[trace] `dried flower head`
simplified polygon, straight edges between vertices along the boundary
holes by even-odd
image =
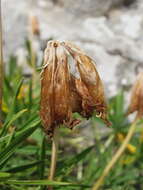
[[[45,52],[43,70],[41,76],[42,76],[41,83],[41,105],[40,114],[43,124],[45,131],[48,135],[52,136],[55,127],[60,124],[66,124],[69,128],[73,128],[74,126],[81,121],[72,117],[72,113],[76,112],[80,113],[83,117],[88,118],[96,111],[97,115],[107,124],[109,124],[106,112],[107,108],[104,95],[103,86],[101,80],[94,64],[93,60],[77,47],[69,42],[50,41],[47,45]]]
[[[31,16],[30,19],[31,31],[33,35],[35,35],[39,36],[40,34],[39,22],[37,17],[35,16]]]
[[[139,118],[143,117],[143,72],[139,73],[139,74],[135,83],[132,89],[130,104],[128,110],[127,114],[133,113],[133,112],[137,111],[137,113],[136,118],[141,119]]]

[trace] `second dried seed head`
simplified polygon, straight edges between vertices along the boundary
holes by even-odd
[[[131,97],[130,104],[128,110],[128,114],[132,113],[136,111],[137,113],[136,118],[139,119],[142,117],[143,117],[143,72],[140,72],[137,77],[137,79],[134,85],[133,85]]]

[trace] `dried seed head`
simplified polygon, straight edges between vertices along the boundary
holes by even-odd
[[[143,117],[143,72],[139,73],[139,74],[135,83],[132,89],[130,104],[128,110],[127,114],[133,113],[133,112],[137,111],[137,113],[136,118],[141,119],[139,118]]]
[[[35,16],[31,16],[30,19],[31,31],[33,35],[35,35],[39,36],[40,34],[39,22],[37,17]]]
[[[93,60],[89,57],[77,47],[69,42],[49,41],[45,50],[44,63],[42,74],[41,85],[41,105],[40,114],[43,124],[45,130],[48,135],[52,136],[55,127],[60,124],[66,124],[69,128],[73,127],[80,122],[80,121],[72,117],[72,113],[77,112],[86,118],[89,118],[95,110],[99,117],[104,120],[105,124],[109,124],[106,113],[107,109],[104,96],[103,86],[101,80],[94,64]]]

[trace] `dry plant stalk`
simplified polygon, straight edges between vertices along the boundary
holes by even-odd
[[[59,126],[60,124],[64,124],[71,129],[81,121],[72,117],[72,113],[77,112],[84,117],[89,118],[95,110],[97,114],[108,126],[109,124],[107,117],[107,108],[104,95],[103,86],[101,80],[94,64],[93,60],[89,57],[82,51],[76,46],[69,42],[49,41],[45,53],[43,70],[41,74],[41,105],[40,114],[44,128],[46,134],[52,137],[54,132],[55,127]]]
[[[1,0],[0,1],[0,125],[1,127],[2,117],[2,92],[3,86],[2,88],[3,84],[3,48],[2,33],[2,11],[1,4]]]
[[[136,118],[141,119],[139,118],[143,117],[143,72],[142,72],[140,73],[139,73],[136,81],[134,85],[133,85],[131,97],[130,103],[127,114],[133,113],[133,112],[137,111],[137,113]]]
[[[58,128],[55,128],[53,137],[52,142],[52,148],[51,163],[50,170],[48,179],[51,181],[54,179],[55,172],[56,168],[57,160],[58,151],[59,141],[59,137]],[[53,190],[53,187],[52,186],[48,186],[48,190]]]
[[[135,83],[133,86],[132,91],[130,103],[127,114],[133,113],[133,112],[137,111],[137,113],[136,117],[129,130],[127,135],[124,140],[122,144],[115,154],[112,158],[108,165],[105,168],[101,176],[94,185],[92,190],[98,190],[102,185],[104,181],[104,179],[108,174],[112,168],[113,168],[115,164],[127,148],[133,151],[134,153],[135,149],[134,150],[132,146],[128,146],[131,144],[128,144],[134,133],[135,132],[137,120],[142,118],[143,116],[143,72],[139,73],[139,74]]]
[[[31,56],[31,64],[33,67],[34,69],[36,65],[35,66],[36,62],[36,51],[33,44],[34,44],[35,39],[39,39],[40,37],[40,28],[38,18],[35,16],[30,16],[29,19],[30,28],[29,35],[30,46]]]
[[[37,75],[36,68],[37,56],[36,49],[37,51],[36,47],[40,39],[40,28],[39,21],[37,17],[33,15],[32,14],[29,18],[29,27],[30,25],[29,32],[29,44],[30,48],[29,46],[30,50],[30,63],[32,67],[33,71],[32,78],[32,84],[33,88],[35,88],[35,84],[37,83],[34,83],[39,81],[39,76]]]
[[[40,30],[38,18],[35,16],[31,16],[30,19],[31,31],[32,35],[36,35],[39,36],[40,34]]]
[[[57,154],[58,148],[58,140],[57,142],[58,136],[58,129],[57,127],[54,131],[53,142],[52,147],[53,145],[52,150],[53,150],[51,159],[51,168],[49,178],[49,180],[52,180],[54,177],[54,175],[56,167]],[[52,161],[53,159],[54,161],[53,163]]]
[[[128,145],[128,144],[132,137],[135,131],[136,127],[136,119],[131,126],[126,137],[125,138],[125,139],[122,144],[116,152],[109,163],[108,163],[99,179],[97,181],[94,185],[92,189],[93,190],[98,190],[103,184],[105,177],[109,174],[110,170],[111,170],[122,155],[126,149]]]
[[[127,144],[127,150],[132,154],[134,154],[136,151],[136,147],[131,144]],[[126,135],[122,133],[117,133],[117,139],[121,144],[125,139]]]

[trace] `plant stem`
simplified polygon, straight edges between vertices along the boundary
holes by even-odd
[[[103,184],[104,178],[108,175],[110,171],[121,156],[124,152],[129,142],[133,135],[136,128],[136,120],[131,126],[126,137],[124,141],[117,151],[115,155],[114,155],[109,163],[105,168],[101,176],[94,185],[92,190],[98,190],[101,186]]]
[[[111,134],[105,143],[103,148],[101,150],[102,155],[110,145],[112,142],[114,138],[114,134]]]
[[[50,170],[50,174],[48,178],[48,179],[52,181],[53,179],[54,181],[55,169],[56,171],[57,156],[58,151],[59,137],[58,130],[59,130],[57,126],[54,131],[53,139],[52,144],[52,148],[51,163]],[[48,187],[48,190],[52,190],[53,188],[52,187]]]
[[[3,48],[2,35],[2,11],[1,4],[1,0],[0,1],[0,125],[1,127],[2,117],[2,91],[3,87],[2,89],[3,79],[3,50],[2,46]]]

